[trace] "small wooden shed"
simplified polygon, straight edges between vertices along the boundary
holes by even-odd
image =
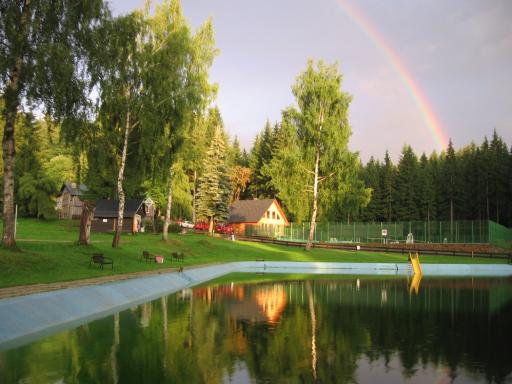
[[[154,214],[154,205],[152,199],[126,199],[125,204],[123,218],[123,226],[122,231],[134,233],[142,231],[141,230],[144,218],[149,217],[153,218]],[[91,228],[92,231],[101,232],[110,232],[115,230],[117,220],[119,205],[119,200],[100,199],[96,201],[96,206]]]
[[[285,226],[289,225],[289,222],[277,199],[255,199],[253,200],[240,200],[233,203],[230,207],[230,215],[228,221],[228,223],[232,225],[235,233],[240,234],[244,234],[246,225],[252,225]]]
[[[83,206],[82,195],[89,190],[84,184],[77,185],[75,182],[66,181],[61,187],[60,194],[57,198],[57,202],[56,206],[57,214],[59,219],[76,219],[81,217]]]

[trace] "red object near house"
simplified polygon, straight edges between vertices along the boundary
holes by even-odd
[[[232,234],[233,232],[233,226],[230,224],[217,224],[215,227],[215,232],[222,234]]]
[[[208,223],[202,222],[198,222],[194,225],[194,229],[196,230],[203,231],[207,231],[208,229]]]

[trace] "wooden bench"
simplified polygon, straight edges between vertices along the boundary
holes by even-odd
[[[143,251],[142,256],[140,260],[140,261],[144,261],[143,260],[147,262],[149,261],[156,262],[156,256],[158,255],[151,254],[151,253],[147,251]]]
[[[184,262],[184,253],[182,252],[178,252],[174,251],[176,252],[172,252],[172,260],[174,260]]]
[[[110,264],[113,271],[113,265],[114,263],[112,259],[107,257],[104,257],[104,255],[99,253],[96,253],[92,255],[89,265],[89,269],[91,266],[91,264],[99,264],[101,269],[103,270],[105,264]]]

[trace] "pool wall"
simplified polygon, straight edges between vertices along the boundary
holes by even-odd
[[[237,262],[186,269],[182,272],[167,273],[93,286],[85,286],[10,298],[0,300],[0,350],[5,350],[27,343],[43,336],[74,327],[177,291],[234,272],[322,274],[379,275],[405,275],[411,272],[408,264],[362,263],[281,262],[273,262],[257,261],[255,262]],[[445,265],[423,264],[424,276],[512,276],[512,266],[503,264],[495,265],[471,265],[461,264]]]

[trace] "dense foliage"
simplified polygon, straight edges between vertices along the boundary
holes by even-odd
[[[512,226],[512,153],[497,132],[479,145],[473,143],[456,150],[452,144],[440,154],[417,156],[410,146],[405,146],[396,165],[386,151],[383,161],[372,158],[363,166],[357,154],[349,151],[347,145],[351,132],[347,114],[350,96],[341,90],[342,76],[335,65],[310,62],[292,87],[297,105],[283,109],[280,122],[267,121],[248,152],[241,148],[237,137],[232,138],[225,132],[220,111],[214,104],[217,85],[209,83],[209,70],[217,53],[211,19],[193,30],[184,16],[179,0],[168,0],[159,5],[151,16],[148,8],[114,18],[102,1],[76,1],[77,8],[60,1],[53,8],[41,1],[14,3],[2,7],[0,62],[0,127],[4,135],[2,166],[4,184],[4,245],[13,245],[13,217],[16,204],[19,215],[43,218],[55,216],[55,199],[64,181],[84,182],[89,186],[90,198],[152,198],[157,204],[157,215],[168,219],[226,220],[229,204],[237,199],[276,198],[281,202],[290,221],[308,221],[316,210],[317,221],[363,221],[489,219],[508,226]]]
[[[368,206],[360,210],[359,219],[366,221],[419,220],[462,220],[467,219],[490,220],[512,227],[512,150],[508,151],[506,143],[495,131],[490,141],[486,137],[478,147],[474,142],[456,151],[451,141],[448,148],[439,155],[435,151],[428,157],[423,153],[419,159],[410,146],[404,146],[398,163],[394,166],[387,152],[383,162],[370,157],[362,173],[366,186],[373,189],[372,198]]]

